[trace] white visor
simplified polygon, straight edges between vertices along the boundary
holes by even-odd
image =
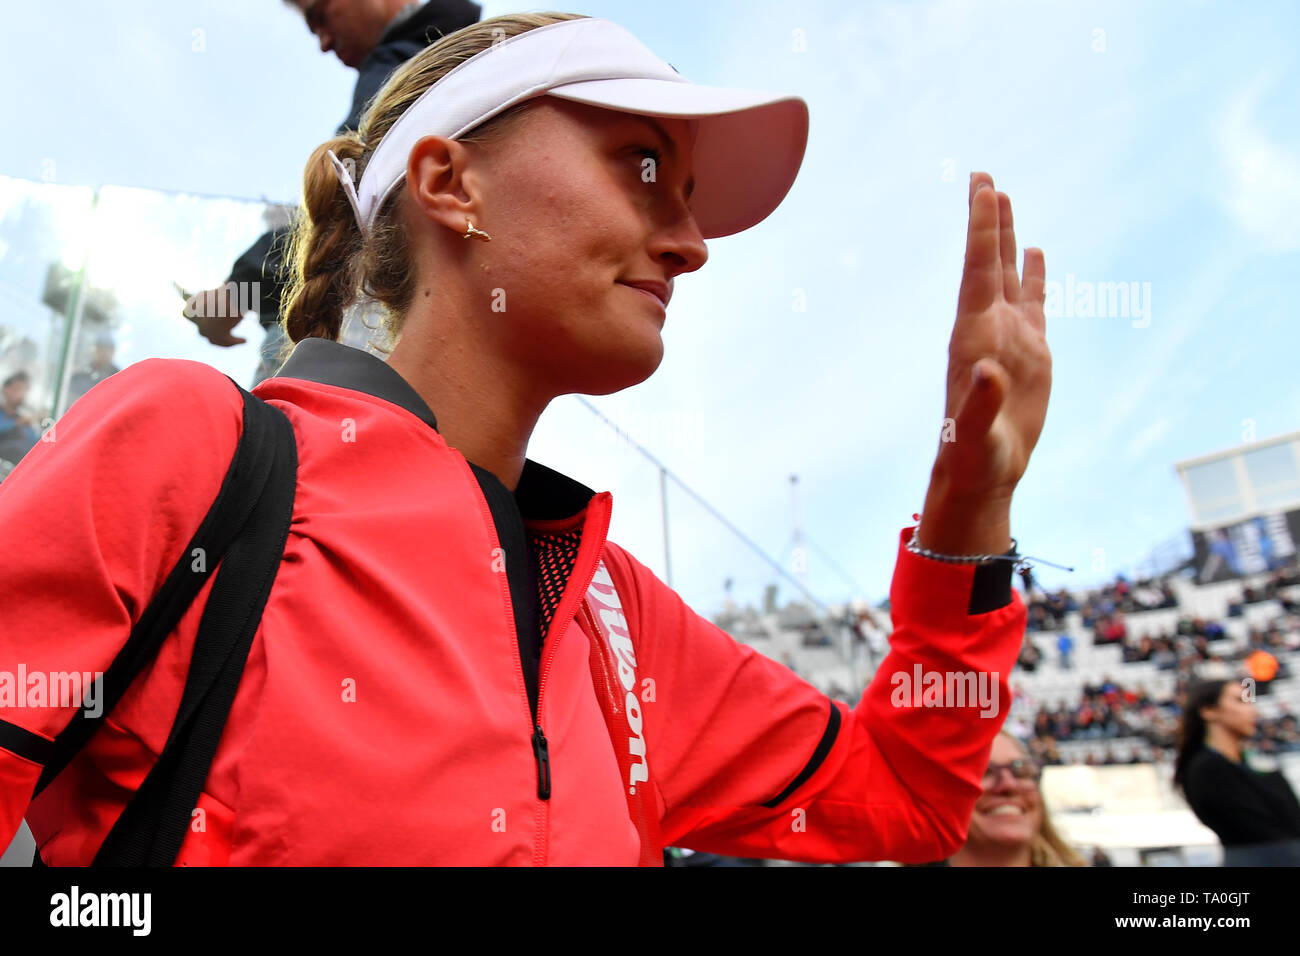
[[[503,40],[463,62],[421,95],[386,133],[367,164],[358,189],[345,167],[330,154],[363,231],[369,232],[378,209],[405,178],[410,151],[422,137],[439,136],[455,140],[497,114],[531,97],[550,95],[593,106],[638,114],[692,119],[695,188],[690,203],[704,239],[733,235],[762,221],[777,207],[794,183],[807,144],[808,104],[797,96],[693,85],[621,26],[601,18],[584,18],[547,25]]]

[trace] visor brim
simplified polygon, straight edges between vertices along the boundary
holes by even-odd
[[[705,240],[736,234],[762,221],[778,207],[794,183],[806,149],[809,121],[808,106],[800,97],[655,79],[623,78],[572,83],[546,91],[549,95],[592,106],[639,114],[699,120],[692,154],[696,186],[690,203]]]

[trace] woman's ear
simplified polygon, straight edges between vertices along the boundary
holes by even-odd
[[[471,150],[467,145],[443,137],[430,136],[419,139],[409,154],[405,187],[410,196],[412,214],[450,229],[458,235],[464,232],[467,220],[481,220],[481,199],[479,195],[477,171],[471,168]]]

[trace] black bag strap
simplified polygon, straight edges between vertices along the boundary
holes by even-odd
[[[125,644],[101,678],[99,714],[92,716],[80,708],[41,756],[44,768],[32,796],[40,793],[84,747],[104,717],[111,713],[139,673],[155,657],[164,640],[172,632],[237,535],[242,531],[265,487],[272,470],[276,439],[265,404],[231,380],[244,397],[242,435],[215,500],[181,557],[138,620]]]
[[[241,437],[218,494],[187,548],[138,621],[126,643],[102,678],[100,713],[93,718],[80,709],[42,755],[44,768],[34,793],[40,793],[80,751],[173,630],[210,575],[221,566],[200,625],[180,709],[164,751],[100,849],[94,863],[104,865],[140,865],[153,859],[170,866],[178,853],[231,706],[238,681],[280,561],[292,514],[297,472],[297,447],[291,424],[282,412],[252,395],[230,379],[243,397]],[[192,796],[183,814],[176,807],[192,789]],[[141,846],[149,847],[149,855],[141,859]],[[32,865],[44,865],[37,851]],[[136,804],[150,802],[142,812]]]
[[[297,448],[291,423],[282,412],[244,392],[246,419],[254,453],[249,461],[267,469],[263,480],[258,467],[252,481],[263,486],[246,524],[224,555],[203,613],[179,710],[163,752],[103,843],[94,860],[94,866],[172,866],[191,824],[191,817],[211,767],[256,632],[279,567],[291,522],[297,475]]]

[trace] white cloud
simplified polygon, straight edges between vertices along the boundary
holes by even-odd
[[[1256,78],[1246,90],[1232,100],[1216,131],[1223,171],[1222,188],[1214,193],[1242,231],[1258,240],[1273,251],[1287,252],[1300,250],[1300,151],[1273,139],[1262,129],[1257,115],[1260,99],[1277,87],[1279,78],[1275,70]]]

